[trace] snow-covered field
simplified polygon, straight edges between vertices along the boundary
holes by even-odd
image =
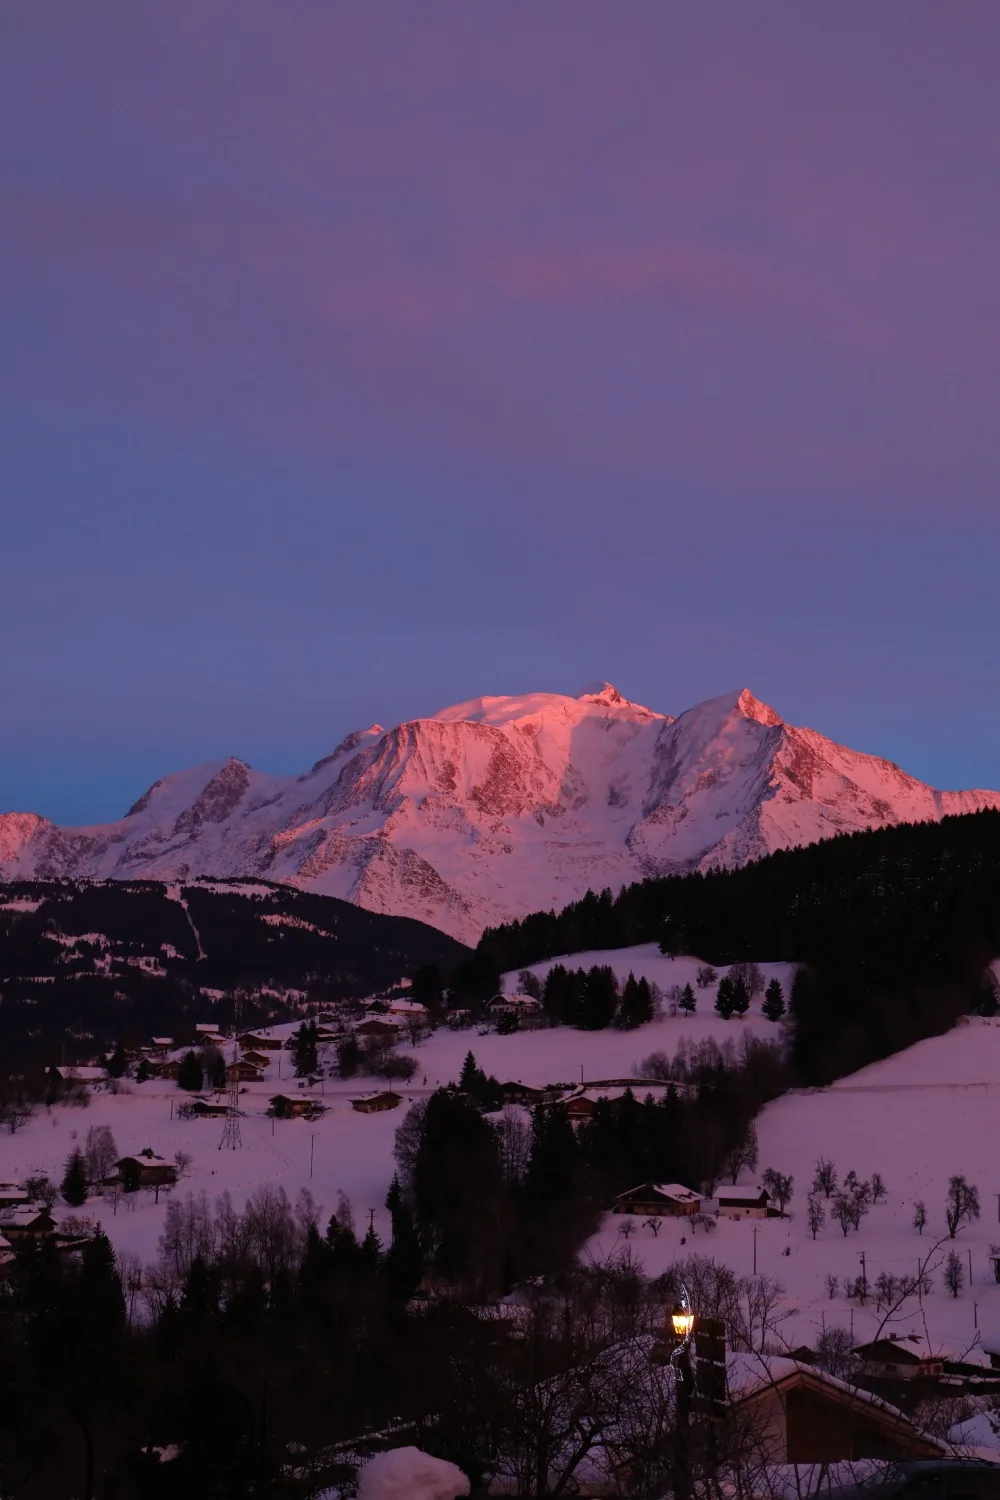
[[[789,1219],[753,1223],[721,1220],[711,1235],[667,1219],[657,1239],[639,1223],[627,1246],[612,1215],[584,1253],[598,1257],[630,1251],[653,1275],[692,1250],[711,1255],[744,1274],[756,1268],[781,1279],[787,1289],[787,1335],[792,1343],[813,1341],[825,1322],[853,1328],[858,1338],[873,1325],[871,1311],[826,1295],[826,1276],[857,1276],[863,1250],[870,1282],[882,1272],[914,1274],[919,1259],[945,1231],[944,1205],[949,1175],[962,1172],[979,1188],[983,1217],[955,1241],[973,1278],[956,1300],[943,1287],[939,1266],[933,1291],[898,1331],[922,1331],[922,1314],[934,1341],[961,1353],[983,1332],[1000,1334],[1000,1290],[987,1257],[991,1242],[1000,1242],[997,1122],[1000,1115],[1000,1021],[975,1019],[825,1089],[793,1092],[768,1107],[759,1119],[760,1171],[770,1165],[795,1178]],[[362,1230],[372,1209],[382,1237],[389,1231],[383,1200],[393,1171],[392,1140],[407,1107],[371,1116],[352,1111],[349,1099],[372,1088],[372,1079],[324,1082],[326,1113],[318,1121],[269,1121],[264,1112],[271,1094],[296,1091],[288,1056],[275,1054],[264,1082],[245,1086],[241,1151],[220,1151],[221,1120],[180,1121],[175,1108],[187,1097],[171,1083],[153,1080],[116,1096],[98,1092],[87,1110],[63,1106],[40,1112],[17,1135],[0,1135],[0,1180],[16,1180],[40,1170],[60,1179],[67,1155],[91,1125],[110,1124],[121,1154],[149,1147],[166,1158],[183,1149],[194,1159],[176,1193],[231,1191],[237,1206],[262,1182],[282,1187],[293,1200],[303,1186],[310,1189],[328,1216],[341,1189],[350,1197]],[[716,1017],[707,990],[694,1017],[667,1016],[633,1032],[582,1032],[561,1028],[504,1036],[440,1030],[414,1050],[420,1069],[403,1093],[410,1101],[457,1077],[470,1047],[487,1073],[531,1083],[624,1077],[651,1051],[675,1052],[681,1040],[780,1034],[757,1010],[742,1022]],[[805,1198],[819,1154],[833,1158],[841,1176],[852,1167],[864,1178],[878,1170],[888,1186],[888,1195],[845,1240],[838,1225],[827,1221],[814,1243],[804,1219]],[[144,1192],[133,1211],[91,1199],[85,1211],[103,1223],[115,1244],[153,1260],[166,1208]],[[574,966],[609,961],[620,975],[644,973],[665,989],[693,978],[697,959],[665,959],[651,947],[573,956]],[[913,1201],[925,1200],[929,1223],[921,1237],[912,1226]],[[788,966],[761,965],[787,984]]]

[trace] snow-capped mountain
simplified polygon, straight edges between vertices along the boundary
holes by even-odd
[[[266,776],[236,758],[177,773],[156,782],[118,823],[65,829],[29,813],[0,814],[0,876],[129,878],[254,875],[349,899],[368,909],[418,918],[470,942],[489,924],[578,899],[584,892],[663,873],[739,865],[754,857],[845,831],[1000,806],[1000,792],[939,792],[915,780],[888,761],[849,750],[808,729],[793,728],[746,690],[703,702],[674,719],[628,701],[607,683],[574,698],[551,694],[475,699],[385,731],[378,724],[352,735],[300,777]]]

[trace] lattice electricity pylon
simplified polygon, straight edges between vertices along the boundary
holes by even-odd
[[[236,1068],[239,1058],[239,1027],[241,1006],[238,992],[234,1004],[233,1070],[228,1086],[228,1101],[226,1118],[219,1149],[238,1149],[242,1147],[239,1105],[239,1081]]]

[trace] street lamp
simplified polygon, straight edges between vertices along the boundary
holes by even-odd
[[[674,1333],[678,1340],[685,1341],[690,1337],[694,1324],[694,1315],[686,1301],[686,1300],[675,1305],[671,1313],[671,1321]]]

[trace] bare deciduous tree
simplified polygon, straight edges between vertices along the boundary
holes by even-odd
[[[820,1156],[816,1163],[815,1173],[813,1185],[813,1193],[822,1192],[825,1198],[829,1199],[837,1190],[837,1173],[833,1161]]]
[[[954,1175],[950,1177],[946,1205],[946,1220],[950,1239],[954,1238],[959,1228],[965,1223],[969,1223],[980,1217],[980,1209],[978,1188],[968,1183],[964,1175]]]

